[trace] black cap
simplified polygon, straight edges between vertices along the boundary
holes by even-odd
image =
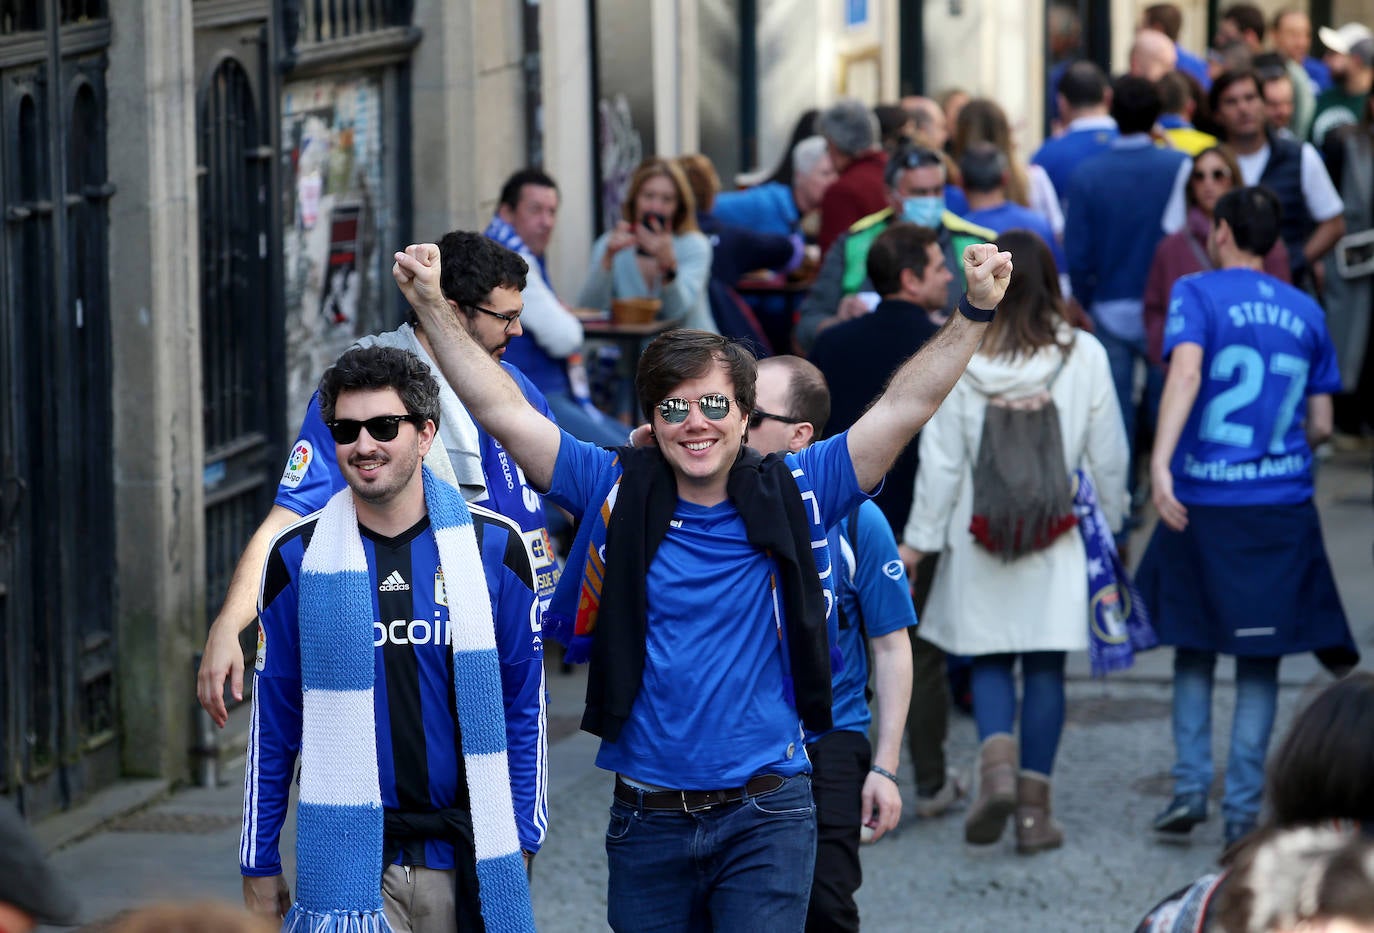
[[[38,924],[55,925],[72,925],[76,923],[78,907],[74,892],[53,869],[29,826],[15,808],[8,802],[0,801],[0,901],[12,905],[32,917]]]

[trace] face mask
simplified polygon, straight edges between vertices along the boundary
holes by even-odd
[[[904,199],[902,215],[906,221],[929,228],[938,228],[940,224],[945,205],[944,198],[940,196],[929,196],[927,197],[913,197]]]

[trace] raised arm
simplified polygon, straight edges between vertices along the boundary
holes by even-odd
[[[475,420],[512,454],[528,478],[537,489],[548,490],[562,438],[559,429],[529,404],[518,387],[505,372],[468,334],[440,291],[440,254],[436,244],[412,245],[394,255],[393,277],[417,315],[430,342],[432,354],[443,375]]]
[[[874,489],[899,454],[933,414],[962,374],[986,331],[987,323],[973,320],[962,313],[955,313],[944,326],[896,371],[881,395],[848,432],[848,448],[861,489]],[[975,313],[993,311],[1005,293],[1012,271],[1011,253],[999,252],[994,244],[973,244],[964,249],[964,272],[968,284],[967,301]]]

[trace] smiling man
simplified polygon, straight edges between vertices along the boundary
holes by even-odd
[[[440,387],[423,361],[403,349],[370,347],[350,349],[324,374],[317,400],[347,487],[330,497],[324,508],[286,529],[272,542],[259,596],[259,648],[246,772],[240,859],[245,905],[257,913],[323,931],[385,918],[396,933],[446,933],[453,930],[534,930],[522,849],[527,859],[540,846],[546,822],[542,643],[532,570],[516,526],[494,513],[466,506],[458,491],[421,466],[440,422]],[[297,897],[293,906],[278,852],[297,758],[301,761],[297,856]]]
[[[850,430],[791,454],[762,456],[743,447],[755,401],[756,360],[742,347],[713,333],[684,329],[663,334],[644,350],[635,380],[638,399],[655,435],[656,447],[603,449],[576,440],[525,405],[517,388],[445,310],[438,248],[426,243],[396,254],[393,275],[430,336],[436,358],[474,417],[511,451],[535,485],[583,521],[547,620],[551,632],[591,659],[583,728],[602,738],[597,764],[616,775],[608,835],[610,925],[616,930],[687,929],[794,931],[804,926],[816,846],[816,822],[802,728],[821,733],[833,727],[827,618],[834,610],[833,575],[825,531],[862,502],[955,383],[979,343],[1011,276],[1011,256],[986,243],[970,246],[963,256],[969,291],[948,324],[895,373],[885,392]]]
[[[311,400],[277,489],[272,509],[252,537],[240,559],[221,610],[210,630],[198,677],[198,699],[220,727],[228,719],[223,693],[227,677],[235,698],[242,698],[243,657],[237,634],[253,621],[256,592],[272,537],[300,518],[318,510],[346,484],[335,459],[335,448],[321,418],[318,392]],[[431,445],[425,461],[435,475],[460,489],[469,500],[479,502],[518,524],[536,570],[536,589],[542,601],[550,599],[560,573],[546,527],[543,503],[506,450],[473,421],[446,382],[440,376],[440,399],[443,415],[437,443]],[[454,230],[443,237],[438,247],[444,258],[442,289],[447,315],[459,324],[488,358],[501,364],[531,405],[545,417],[554,417],[539,390],[517,368],[502,360],[511,341],[522,332],[522,291],[526,283],[527,265],[518,255],[481,234]],[[403,347],[430,365],[430,338],[414,318],[396,330],[362,338],[358,344]]]

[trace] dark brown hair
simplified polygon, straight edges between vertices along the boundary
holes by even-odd
[[[901,291],[901,272],[908,269],[914,272],[918,278],[923,280],[928,261],[927,251],[930,244],[938,242],[936,230],[905,222],[899,222],[891,225],[872,242],[866,261],[866,270],[877,293],[885,298]]]
[[[993,322],[986,332],[979,352],[987,356],[1015,359],[1033,354],[1044,346],[1059,345],[1067,352],[1072,345],[1060,343],[1059,329],[1067,322],[1065,305],[1059,283],[1059,273],[1049,247],[1039,235],[1026,230],[1014,229],[1000,235],[996,244],[999,250],[1011,253],[1013,265],[1011,281]]]
[[[733,384],[733,396],[740,410],[746,414],[754,408],[757,361],[751,352],[741,344],[729,338],[702,330],[680,329],[664,333],[651,342],[645,349],[638,364],[635,381],[636,394],[645,419],[652,424],[656,405],[674,391],[684,381],[702,376],[718,361],[724,364]]]
[[[655,176],[667,177],[674,187],[677,195],[677,205],[670,222],[672,232],[678,234],[688,231],[698,231],[698,227],[695,215],[696,207],[692,191],[680,167],[672,160],[651,156],[640,163],[632,176],[622,204],[622,217],[633,225],[639,221],[635,215],[637,198],[644,184]]]
[[[1269,765],[1267,795],[1274,825],[1284,827],[1342,819],[1360,821],[1374,827],[1374,725],[1374,672],[1356,671],[1324,689],[1294,720]]]

